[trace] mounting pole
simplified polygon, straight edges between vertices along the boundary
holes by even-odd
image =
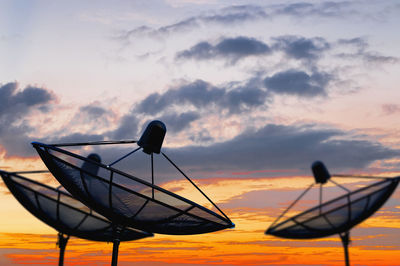
[[[152,188],[152,197],[154,200],[154,166],[153,155],[153,151],[151,154],[151,169],[152,185],[153,185]]]
[[[69,235],[64,236],[63,234],[59,232],[58,235],[58,240],[57,244],[60,250],[59,255],[59,266],[63,266],[64,259],[64,255],[67,243],[69,239]]]
[[[117,238],[113,240],[113,248],[112,257],[112,261],[111,265],[113,266],[117,266],[118,258],[118,251],[120,242],[121,241]]]
[[[343,233],[339,233],[340,238],[341,238],[344,249],[345,257],[345,264],[346,266],[350,266],[349,259],[348,246],[351,241],[350,240],[349,231],[347,231]]]
[[[113,240],[113,244],[112,259],[111,266],[117,266],[118,260],[118,253],[120,241],[119,237],[121,232],[120,230],[121,229],[116,226],[113,229],[114,238]]]

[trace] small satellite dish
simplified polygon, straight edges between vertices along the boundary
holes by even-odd
[[[135,149],[122,157],[107,165],[84,157],[59,147],[116,144],[133,144],[137,141],[105,141],[80,143],[46,144],[36,142],[32,143],[47,167],[56,178],[70,193],[92,209],[105,216],[114,223],[126,225],[149,232],[162,234],[181,235],[201,234],[234,227],[233,223],[211,199],[205,194],[200,189],[161,149],[166,131],[165,125],[160,121],[153,121],[146,128]],[[159,153],[203,195],[221,214],[216,213],[196,203],[160,187],[154,184],[154,166],[153,155]],[[149,155],[151,164],[151,183],[117,169],[113,165],[141,149]],[[97,173],[85,170],[82,166],[98,168]]]
[[[333,175],[332,177],[371,178],[380,180],[365,187],[352,191],[334,181],[325,166],[322,162],[318,161],[312,164],[312,170],[317,184],[320,184],[319,205],[302,212],[301,213],[281,221],[281,219],[311,188],[314,184],[310,186],[283,212],[267,230],[265,233],[279,237],[293,239],[309,239],[325,237],[330,235],[339,234],[343,244],[345,253],[345,261],[347,266],[349,265],[348,246],[350,240],[349,233],[352,228],[366,219],[374,213],[384,204],[394,191],[400,181],[400,177],[391,178],[371,177],[340,175]],[[331,182],[347,192],[345,194],[332,200],[322,203],[323,184]]]
[[[58,188],[54,188],[38,182],[23,176],[20,174],[31,174],[47,172],[49,171],[6,172],[0,170],[0,174],[5,184],[17,200],[30,212],[36,217],[53,228],[58,231],[58,245],[60,249],[59,260],[59,265],[63,265],[64,257],[64,253],[69,237],[72,236],[94,241],[104,241],[109,242],[113,241],[115,237],[113,225],[109,220],[93,211],[74,198],[69,194]],[[119,241],[131,241],[151,236],[153,234],[129,227],[120,227]]]

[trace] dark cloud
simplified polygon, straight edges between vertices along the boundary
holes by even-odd
[[[216,50],[218,54],[229,56],[241,56],[258,55],[267,53],[270,51],[269,47],[265,44],[253,38],[244,37],[240,36],[235,38],[228,38],[223,40],[215,46],[215,50]]]
[[[201,117],[200,114],[194,111],[184,113],[171,110],[166,113],[164,112],[171,107],[176,107],[180,111],[181,107],[185,105],[190,105],[198,109],[216,104],[222,100],[225,94],[225,90],[214,87],[208,83],[201,80],[198,80],[194,82],[185,84],[176,88],[172,88],[163,93],[153,93],[149,95],[144,99],[133,106],[131,111],[121,118],[119,125],[116,129],[106,133],[106,135],[114,139],[132,139],[139,134],[139,129],[138,125],[143,116],[152,116],[152,120],[157,119],[167,122],[172,125],[171,132],[179,132],[188,126],[192,122]]]
[[[8,83],[0,87],[0,117],[9,116],[7,117],[16,118],[19,114],[23,114],[29,112],[33,108],[45,104],[49,102],[54,98],[52,94],[48,91],[44,89],[31,86],[27,86],[23,91],[17,91],[18,87],[18,83],[12,82],[14,83]]]
[[[140,120],[138,118],[134,111],[133,113],[125,114],[120,120],[119,126],[114,130],[104,133],[112,139],[120,140],[123,139],[133,139],[137,137],[138,133],[138,125]]]
[[[114,139],[129,138],[136,135],[138,128],[135,126],[144,118],[160,119],[167,122],[173,126],[171,132],[179,132],[187,128],[194,121],[207,114],[217,111],[222,115],[243,114],[257,108],[262,108],[266,109],[272,99],[271,94],[289,94],[307,98],[327,95],[327,87],[333,76],[326,73],[316,71],[309,73],[299,70],[287,70],[273,75],[262,80],[259,76],[249,80],[245,84],[232,82],[223,86],[215,86],[202,80],[186,83],[179,86],[169,88],[167,91],[160,93],[156,92],[149,95],[141,101],[135,104],[129,114],[122,118],[119,126],[114,130],[107,133],[107,135]],[[204,142],[211,142],[210,134],[202,134],[191,138]],[[192,110],[188,112],[182,112],[182,110]]]
[[[264,82],[266,87],[271,91],[275,93],[281,94],[285,94],[296,95],[302,97],[308,97],[323,96],[327,94],[326,87],[331,80],[332,80],[332,76],[326,73],[314,71],[313,73],[309,74],[303,71],[293,70],[286,70],[288,71],[279,72],[270,77],[265,78]]]
[[[190,123],[200,118],[199,114],[195,112],[187,112],[179,114],[173,113],[169,113],[162,116],[159,120],[163,121],[167,126],[168,124],[168,130],[174,132],[179,132],[186,128],[190,125]]]
[[[306,38],[298,36],[284,36],[275,38],[276,44],[275,42],[274,48],[279,50],[283,50],[287,56],[296,59],[314,60],[321,56],[322,52],[330,48],[329,43],[325,41],[325,39],[319,37],[315,38]]]
[[[234,38],[226,38],[222,40],[214,46],[207,42],[201,42],[187,50],[182,51],[177,53],[177,58],[187,58],[201,59],[209,59],[217,57],[231,58],[235,62],[240,59],[249,56],[268,54],[270,52],[270,48],[264,43],[253,38],[250,38],[241,36]]]
[[[245,132],[227,141],[206,145],[187,146],[180,148],[163,148],[163,150],[181,169],[192,177],[198,178],[211,176],[218,172],[262,170],[275,169],[296,170],[299,175],[305,174],[310,175],[310,164],[316,160],[321,160],[325,162],[332,174],[365,168],[377,160],[389,159],[400,156],[400,151],[386,147],[376,142],[361,140],[348,136],[347,132],[335,129],[322,129],[312,125],[285,125],[269,124],[259,129]],[[132,173],[139,177],[148,177],[149,169],[149,158],[143,152],[139,152],[129,159],[122,161],[117,165],[119,169]],[[169,180],[183,177],[160,155],[155,155],[155,169],[158,182],[165,182]],[[111,162],[134,149],[134,147],[129,148],[124,146],[116,150],[98,150],[105,162]],[[168,124],[167,127],[167,135],[164,143],[168,143]]]
[[[201,80],[197,80],[197,81],[180,86],[177,88],[172,88],[163,93],[153,93],[148,96],[137,105],[136,110],[141,113],[152,114],[156,114],[162,111],[168,107],[174,105],[180,105],[189,104],[199,108],[203,107],[219,100],[224,94],[224,90],[217,88],[206,82]]]
[[[233,64],[240,59],[248,56],[252,56],[269,54],[275,51],[283,51],[287,57],[299,60],[312,61],[321,57],[325,51],[331,48],[331,46],[323,37],[308,38],[297,36],[287,35],[273,38],[274,42],[271,48],[265,43],[254,38],[246,37],[242,36],[234,38],[225,38],[215,45],[205,41],[198,43],[189,49],[181,51],[176,54],[176,58],[181,59],[192,59],[202,60],[218,58],[219,57],[231,59]],[[354,44],[361,45],[361,43],[356,43],[355,39],[349,43]],[[339,42],[344,43],[344,39]]]
[[[203,171],[234,170],[281,169],[303,169],[309,171],[310,164],[316,160],[323,160],[333,172],[343,170],[364,168],[377,160],[392,158],[400,155],[400,151],[388,148],[378,143],[346,137],[346,132],[334,129],[319,129],[309,125],[289,126],[269,124],[259,130],[251,132],[245,132],[231,140],[221,143],[216,143],[206,147],[193,146],[176,149],[167,149],[167,153],[176,159],[177,163],[188,169]]]
[[[135,112],[143,113],[152,115],[163,112],[167,107],[189,105],[201,109],[205,107],[215,107],[221,110],[227,110],[232,113],[238,113],[264,104],[267,97],[267,92],[264,90],[254,86],[244,86],[224,88],[219,88],[201,80],[197,80],[197,81],[180,86],[176,88],[172,88],[161,94],[159,93],[153,93],[140,102],[135,108]]]
[[[214,48],[215,50],[214,46],[207,42],[200,42],[189,49],[177,53],[176,57],[179,58],[185,58],[204,59],[208,59],[212,58],[214,53],[215,53]]]
[[[268,99],[268,93],[265,91],[257,87],[241,87],[234,89],[236,90],[231,90],[225,93],[225,96],[221,102],[221,107],[228,108],[231,113],[239,113],[246,110],[246,111],[251,109],[255,107],[259,107],[264,105]]]
[[[229,84],[224,87],[216,87],[202,80],[198,80],[193,82],[173,87],[162,93],[153,93],[149,95],[144,99],[133,106],[131,111],[121,118],[119,125],[116,129],[105,133],[105,135],[113,139],[131,139],[139,134],[137,126],[143,118],[159,119],[171,126],[171,132],[177,133],[189,127],[192,122],[200,118],[205,113],[209,113],[216,111],[226,114],[237,114],[249,111],[259,107],[267,106],[269,95],[267,91],[262,88],[262,82],[258,82],[249,81],[246,85]],[[212,139],[206,131],[193,137],[193,139],[204,141],[211,141]],[[181,111],[187,108],[192,111],[183,112]]]
[[[34,111],[45,112],[50,109],[50,104],[54,98],[54,95],[46,89],[30,86],[28,86],[22,90],[18,90],[18,84],[15,82],[0,86],[0,145],[5,151],[7,156],[33,156],[33,151],[29,144],[32,139],[29,134],[35,131],[31,126],[29,120],[25,117]]]
[[[0,144],[2,149],[6,152],[6,156],[19,156],[26,157],[37,156],[30,144],[33,141],[49,143],[81,142],[105,139],[103,134],[96,134],[74,133],[70,128],[73,123],[85,123],[94,122],[95,124],[103,119],[107,115],[107,111],[96,103],[93,103],[79,108],[79,115],[75,115],[70,124],[67,130],[62,130],[51,136],[39,136],[35,134],[36,129],[32,127],[28,117],[35,119],[29,116],[35,111],[43,112],[51,109],[51,105],[55,97],[54,94],[45,89],[31,86],[28,86],[22,90],[18,90],[18,83],[9,83],[0,87]],[[137,121],[133,120],[126,124],[127,118],[121,122],[125,122],[125,128],[123,127],[114,133],[116,136],[122,135],[123,130],[129,125],[133,125],[136,129]],[[135,131],[131,132],[131,134],[135,134]]]

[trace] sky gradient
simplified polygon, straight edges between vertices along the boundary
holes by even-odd
[[[184,237],[157,235],[153,238],[120,244],[120,265],[200,265],[344,265],[340,239],[336,236],[309,241],[292,241],[264,235],[265,231],[278,215],[312,182],[310,166],[315,159],[324,161],[332,173],[395,176],[400,174],[400,89],[400,37],[397,33],[400,22],[400,4],[396,1],[229,1],[218,0],[90,1],[5,1],[0,2],[0,168],[8,171],[44,169],[43,165],[31,145],[32,141],[59,142],[119,139],[138,139],[146,124],[153,119],[162,120],[168,127],[163,149],[231,218],[237,228],[205,235]],[[18,203],[1,181],[0,209],[1,219],[0,265],[54,264],[57,259],[56,232],[35,218]],[[400,260],[400,193],[396,191],[382,209],[351,232],[350,260],[355,265],[397,265]],[[67,247],[66,265],[108,265],[112,248],[110,244],[89,242],[73,238]],[[199,196],[157,157],[157,184],[203,204],[208,204]],[[144,154],[138,154],[137,160],[120,162],[119,168],[149,179]],[[96,148],[106,163],[132,150],[127,146],[114,149]],[[59,186],[51,175],[34,175],[33,179]],[[350,187],[359,187],[359,180],[340,180]]]

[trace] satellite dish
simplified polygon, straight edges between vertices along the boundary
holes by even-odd
[[[54,188],[22,176],[21,174],[31,174],[47,172],[49,171],[6,172],[0,170],[0,174],[5,184],[17,200],[30,212],[36,217],[53,228],[58,231],[58,245],[60,249],[59,260],[59,265],[63,265],[65,249],[70,236],[81,238],[94,241],[104,241],[109,242],[113,241],[115,237],[113,225],[110,221],[90,209],[74,198],[69,194],[58,188]],[[129,227],[123,227],[119,236],[119,241],[130,241],[152,236],[152,234]]]
[[[387,200],[391,195],[397,186],[400,180],[400,176],[395,178],[368,177],[343,175],[334,175],[333,177],[369,178],[380,179],[379,181],[365,187],[352,191],[334,181],[325,166],[322,162],[318,161],[312,164],[312,170],[317,184],[320,184],[319,197],[320,204],[316,206],[284,220],[280,221],[283,216],[309,191],[314,184],[310,186],[283,212],[267,230],[265,233],[279,237],[293,239],[309,239],[325,237],[330,235],[339,234],[345,251],[345,261],[347,266],[349,265],[348,246],[350,240],[349,233],[352,228],[369,217],[379,209]],[[346,191],[346,194],[329,201],[322,203],[323,185],[330,181],[340,188]]]
[[[67,146],[76,146],[118,144],[133,144],[137,141],[105,141],[80,143],[46,144],[36,142],[32,143],[49,170],[64,187],[74,196],[91,208],[108,218],[114,223],[126,225],[149,232],[176,235],[186,235],[206,233],[235,227],[231,221],[214,202],[197,187],[194,183],[161,149],[162,144],[166,131],[165,125],[160,121],[152,121],[147,127],[140,139],[135,149],[112,163],[107,165],[84,157],[61,148]],[[154,153],[160,154],[191,183],[221,214],[216,213],[196,203],[155,185],[154,180],[154,163],[153,159]],[[151,163],[151,183],[117,169],[113,165],[141,149],[149,155]],[[98,174],[85,170],[81,165],[98,167]]]

